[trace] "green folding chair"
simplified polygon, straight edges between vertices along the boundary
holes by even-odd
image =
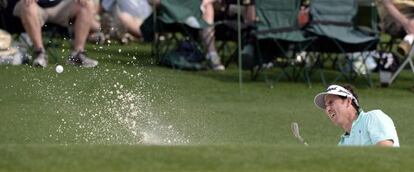
[[[355,57],[350,59],[346,54],[349,53],[363,52],[376,50],[377,44],[379,40],[378,32],[358,28],[355,23],[355,18],[358,11],[358,4],[357,0],[312,0],[310,3],[310,12],[312,19],[311,24],[307,27],[307,31],[318,37],[312,47],[313,50],[322,54],[329,54],[328,56],[333,57],[333,64],[335,68],[339,69],[340,73],[332,82],[336,82],[343,77],[349,81],[354,80],[359,75],[357,71],[363,71],[369,86],[372,86],[372,83],[369,71],[365,63],[368,53],[360,53],[360,58],[364,59],[359,67],[355,67],[354,62]],[[321,77],[323,83],[326,84],[326,80],[323,73]],[[321,61],[326,62],[325,58]]]
[[[237,44],[238,38],[238,27],[237,13],[232,13],[231,7],[237,7],[237,0],[222,0],[218,5],[217,9],[219,9],[215,11],[215,21],[214,25],[215,29],[215,38],[217,45],[217,50],[221,58],[227,58],[224,64],[226,68],[233,62],[238,62],[238,55],[239,51],[238,47],[233,45]],[[247,44],[248,39],[249,35],[254,27],[254,23],[245,23],[242,14],[241,17],[240,26],[241,36],[241,45]],[[252,1],[240,1],[240,8],[247,8],[248,5],[252,5]]]
[[[391,74],[390,72],[390,76],[386,76],[383,78],[387,78],[387,80],[381,83],[386,86],[387,86],[392,84],[402,71],[404,69],[409,65],[410,68],[414,75],[414,64],[413,60],[414,54],[414,46],[411,46],[411,49],[408,55],[405,56],[402,62],[396,71],[393,73]],[[387,75],[387,73],[385,73],[383,74]]]
[[[161,0],[159,5],[151,16],[146,19],[141,27],[141,30],[146,41],[152,41],[152,55],[156,57],[160,62],[164,55],[176,47],[181,42],[185,40],[189,41],[193,44],[202,51],[201,45],[197,44],[198,40],[199,31],[204,28],[208,27],[208,25],[202,18],[202,13],[200,8],[201,0],[189,0],[185,1],[177,0]]]
[[[306,59],[298,60],[295,56],[299,53],[307,50],[312,42],[313,38],[311,37],[306,37],[299,25],[297,19],[300,8],[301,2],[300,0],[261,0],[256,2],[256,11],[258,19],[259,20],[256,25],[256,30],[252,33],[255,41],[255,52],[258,58],[255,61],[256,65],[252,68],[252,72],[254,79],[264,69],[263,65],[269,62],[273,62],[276,66],[281,68],[282,72],[277,75],[275,81],[277,81],[283,77],[296,81],[301,75],[310,87],[311,84],[309,74],[309,67]],[[270,81],[268,77],[265,73],[265,79]],[[243,56],[245,60],[250,58]]]

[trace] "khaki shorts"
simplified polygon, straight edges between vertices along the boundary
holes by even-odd
[[[129,15],[134,22],[137,23],[139,23],[136,25],[141,26],[144,20],[140,17],[134,16],[127,12],[123,11],[118,7],[120,6],[116,6],[114,10],[113,11],[112,15],[115,16],[120,17],[122,15]],[[125,29],[120,22],[118,18],[114,18],[116,20],[115,22],[117,26],[117,27]]]
[[[39,22],[42,26],[43,25],[47,22],[53,23],[56,24],[63,26],[67,26],[69,25],[69,21],[72,16],[75,3],[73,0],[62,0],[59,4],[53,7],[45,8],[38,6],[37,5],[38,9]],[[23,0],[20,0],[16,5],[13,11],[13,15],[19,17],[24,13],[22,6],[25,5]]]

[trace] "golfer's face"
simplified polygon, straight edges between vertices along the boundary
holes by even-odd
[[[325,98],[325,107],[326,105],[325,112],[326,114],[334,124],[340,124],[342,120],[340,119],[344,118],[343,115],[345,113],[343,113],[346,109],[345,110],[346,101],[345,101],[338,96],[334,95],[326,95]]]

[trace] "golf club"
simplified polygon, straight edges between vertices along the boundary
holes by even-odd
[[[292,122],[291,126],[292,132],[294,136],[295,137],[302,143],[306,146],[308,146],[308,144],[300,135],[298,123],[294,122]]]

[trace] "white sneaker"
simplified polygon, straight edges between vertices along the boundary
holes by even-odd
[[[218,71],[224,71],[225,69],[224,65],[222,65],[220,58],[216,52],[209,52],[206,56],[207,62],[208,60],[209,65],[213,70]]]
[[[36,56],[36,57],[33,62],[33,66],[36,67],[43,67],[43,68],[47,67],[48,61],[48,57],[45,51],[43,50],[41,51],[35,52]]]
[[[83,67],[88,68],[92,68],[97,66],[98,65],[98,61],[91,59],[87,57],[84,51],[80,51],[78,52],[72,52],[67,61],[67,64]]]

